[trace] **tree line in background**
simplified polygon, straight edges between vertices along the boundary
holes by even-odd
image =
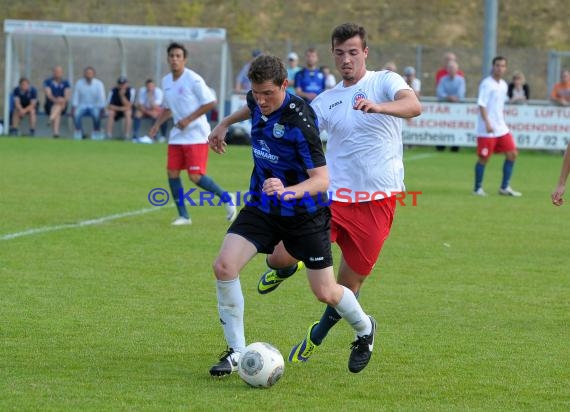
[[[379,45],[391,43],[408,44],[419,44],[442,47],[481,47],[483,38],[484,0],[459,1],[453,0],[361,0],[357,1],[343,0],[312,1],[302,0],[258,0],[124,0],[120,2],[113,0],[20,0],[16,2],[3,1],[0,11],[4,18],[80,22],[207,27],[222,27],[227,28],[230,40],[244,43],[286,40],[301,42],[310,39],[318,44],[327,41],[333,25],[347,21],[356,21],[368,28],[371,41]],[[509,48],[518,47],[562,50],[570,46],[570,31],[567,26],[570,19],[570,8],[562,0],[499,0],[499,14],[498,45]]]
[[[397,61],[399,72],[406,66],[416,64],[416,46],[422,45],[422,66],[418,76],[422,81],[422,94],[428,96],[435,94],[433,75],[441,64],[443,52],[450,49],[458,55],[460,66],[466,73],[468,97],[474,97],[481,77],[481,67],[484,19],[484,0],[461,1],[449,0],[361,0],[357,2],[348,0],[304,1],[261,0],[257,1],[234,0],[124,0],[119,3],[113,0],[84,0],[80,3],[68,0],[23,0],[8,3],[4,0],[0,12],[2,18],[92,23],[196,27],[224,27],[228,32],[234,72],[250,57],[252,48],[259,48],[283,57],[291,50],[298,51],[303,65],[302,54],[306,47],[317,46],[323,64],[333,65],[329,52],[330,30],[337,24],[348,21],[358,22],[368,28],[370,45],[369,68],[375,70],[379,69],[389,60]],[[570,19],[570,9],[559,0],[499,0],[498,51],[509,58],[509,74],[514,70],[523,70],[533,90],[532,98],[543,99],[547,97],[546,72],[548,49],[568,50],[570,46],[570,31],[567,26]],[[4,37],[0,33],[0,47],[4,50]],[[0,73],[5,69],[0,60]],[[0,84],[0,94],[3,95],[3,84]]]

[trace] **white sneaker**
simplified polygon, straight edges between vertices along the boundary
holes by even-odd
[[[148,144],[152,144],[154,143],[153,139],[146,135],[145,136],[138,138],[138,143]]]
[[[233,222],[235,220],[237,216],[236,199],[236,195],[233,193],[229,193],[229,196],[231,200],[229,202],[225,203],[225,206],[227,214],[226,218],[229,222]]]
[[[75,140],[82,140],[82,131],[80,130],[75,130],[73,134],[74,141]]]
[[[167,138],[163,136],[159,136],[157,140],[159,144],[160,143],[164,143],[167,142]]]
[[[504,189],[500,188],[498,192],[499,194],[504,196],[521,197],[522,195],[522,193],[514,190],[509,186],[508,186]]]
[[[483,197],[488,195],[487,194],[483,189],[481,186],[480,188],[475,191],[473,191],[473,195],[479,196]]]
[[[171,223],[171,224],[175,226],[184,225],[191,225],[192,223],[191,219],[189,218],[185,218],[181,216],[177,218]]]

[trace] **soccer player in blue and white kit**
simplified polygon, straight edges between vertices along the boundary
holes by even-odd
[[[331,240],[339,245],[341,253],[338,277],[338,282],[358,294],[364,282],[372,272],[393,223],[396,205],[395,196],[405,190],[402,135],[402,119],[418,116],[421,112],[421,105],[412,89],[399,74],[388,70],[370,71],[365,67],[368,54],[366,30],[362,26],[352,23],[338,25],[332,32],[331,45],[336,67],[343,79],[334,87],[318,95],[311,104],[317,116],[320,129],[329,133],[326,156],[330,174],[329,190],[333,195],[331,206],[332,215]],[[289,355],[289,362],[306,362],[337,322],[344,316],[329,304],[319,320],[309,327],[305,338],[292,349]],[[280,243],[266,260],[270,269],[263,274],[258,284],[258,293],[267,294],[274,290],[299,267],[296,260],[290,258]],[[368,342],[357,337],[352,346],[354,351],[368,351]],[[352,373],[359,373],[365,365],[349,368]],[[367,200],[359,199],[357,193],[368,194]]]
[[[297,259],[305,263],[310,286],[317,299],[335,308],[350,324],[359,338],[368,342],[368,351],[352,351],[349,360],[349,368],[360,368],[368,363],[372,351],[376,321],[364,313],[354,294],[347,288],[336,283],[334,276],[330,238],[330,213],[326,193],[329,181],[328,172],[314,112],[304,100],[287,92],[287,72],[281,60],[275,56],[263,55],[252,62],[248,75],[252,83],[252,89],[247,95],[247,105],[222,120],[210,135],[210,144],[216,152],[223,153],[225,149],[224,139],[230,124],[252,118],[252,150],[254,165],[250,183],[251,200],[240,211],[236,220],[229,228],[214,264],[219,315],[228,349],[210,370],[212,376],[224,376],[236,371],[240,354],[246,346],[244,327],[244,300],[239,277],[240,270],[258,253],[271,253],[280,240],[288,252]]]
[[[235,195],[224,191],[213,179],[206,174],[206,169],[208,157],[208,135],[211,130],[205,114],[216,106],[216,97],[200,75],[186,67],[187,59],[187,50],[182,44],[172,43],[167,47],[168,62],[172,71],[162,79],[162,89],[164,93],[164,109],[150,130],[149,135],[154,138],[163,123],[173,116],[174,126],[171,130],[168,143],[168,151],[167,170],[170,188],[180,216],[171,223],[175,225],[187,225],[192,223],[186,207],[181,196],[184,192],[183,186],[180,178],[180,170],[186,170],[191,181],[199,187],[216,195],[225,203],[227,221],[233,221],[237,215]]]

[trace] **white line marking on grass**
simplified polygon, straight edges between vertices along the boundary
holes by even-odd
[[[162,209],[159,207],[155,207],[151,208],[148,208],[127,212],[109,215],[94,219],[85,220],[75,223],[41,227],[13,233],[0,236],[0,240],[11,240],[20,237],[56,231],[67,229],[84,227],[85,226],[95,225],[122,218],[127,217],[140,215],[159,210]]]
[[[436,155],[435,153],[425,153],[421,154],[417,154],[417,155],[406,158],[404,158],[404,162],[408,161],[419,160],[428,158],[432,157]]]
[[[8,234],[0,236],[0,241],[5,240],[9,240],[21,237],[44,233],[74,228],[78,228],[86,226],[95,225],[122,218],[127,217],[140,215],[159,210],[162,209],[159,207],[153,207],[134,211],[110,215],[95,219],[86,220],[75,223],[50,226],[46,226]],[[418,154],[404,159],[404,161],[408,161],[419,160],[435,156],[435,154],[429,153],[424,153],[422,154]]]

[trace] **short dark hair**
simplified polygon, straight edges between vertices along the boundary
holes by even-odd
[[[254,59],[251,64],[248,73],[248,77],[252,83],[259,84],[268,81],[272,81],[276,86],[281,86],[287,77],[287,72],[284,64],[279,57],[271,55],[261,55]]]
[[[24,82],[28,82],[29,84],[29,80],[25,77],[21,77],[19,80],[18,84],[20,85]]]
[[[345,23],[336,27],[333,31],[331,36],[331,40],[332,48],[334,49],[336,43],[342,43],[356,36],[360,37],[362,41],[362,46],[364,50],[366,47],[367,39],[367,35],[366,31],[364,27],[354,23]]]
[[[154,83],[153,79],[150,78],[146,80],[145,85],[148,85],[150,83]]]
[[[501,56],[497,56],[495,57],[494,57],[492,61],[492,65],[494,66],[497,61],[503,61],[507,62],[507,59],[505,57]]]
[[[186,58],[187,56],[187,50],[184,45],[181,44],[176,42],[171,42],[168,47],[167,50],[167,55],[169,55],[172,49],[179,49],[183,51],[183,57]]]

